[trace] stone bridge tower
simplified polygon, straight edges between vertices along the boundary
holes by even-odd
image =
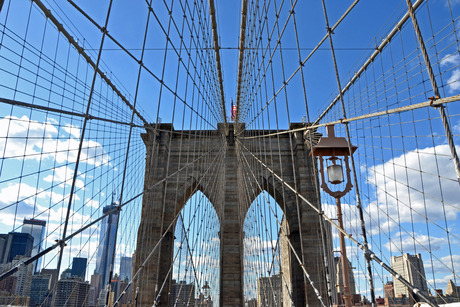
[[[277,202],[286,216],[288,231],[286,235],[297,253],[303,259],[305,267],[323,298],[327,297],[327,290],[319,216],[269,172],[267,167],[277,174],[282,174],[282,179],[314,204],[318,204],[315,182],[316,178],[309,152],[309,147],[302,132],[266,137],[257,142],[234,137],[234,125],[229,123],[227,132],[223,124],[219,124],[217,130],[189,131],[176,131],[171,124],[158,124],[157,132],[149,131],[141,136],[147,148],[145,181],[141,223],[139,228],[134,270],[145,265],[134,286],[134,293],[139,287],[138,306],[152,306],[156,293],[160,293],[159,306],[167,306],[169,288],[172,274],[171,267],[174,248],[174,218],[193,194],[199,189],[210,201],[216,210],[220,223],[220,299],[219,306],[244,306],[243,289],[243,225],[246,212],[256,197],[265,189]],[[293,306],[321,306],[313,289],[307,281],[302,269],[285,240],[282,245],[283,267],[290,271],[287,276],[291,289]],[[247,130],[241,136],[269,134],[277,131],[261,131]],[[253,166],[257,165],[257,173],[250,173],[247,163]],[[270,152],[275,153],[269,159],[262,157]],[[301,127],[303,124],[291,124],[291,129]],[[143,263],[153,249],[154,251],[148,262]],[[260,158],[266,167],[257,162],[255,157]],[[205,172],[213,167],[212,174]],[[225,161],[217,165],[215,161]],[[240,186],[245,182],[245,187]]]

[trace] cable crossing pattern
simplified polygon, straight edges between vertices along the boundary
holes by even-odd
[[[460,302],[460,202],[459,198],[460,66],[460,4],[457,0],[335,1],[260,0],[222,1],[214,0],[108,1],[0,0],[0,305],[39,306],[408,306],[420,303],[435,306]]]

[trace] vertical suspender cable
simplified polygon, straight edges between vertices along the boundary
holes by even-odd
[[[66,214],[66,218],[63,231],[62,238],[60,242],[61,244],[57,267],[57,271],[60,271],[65,244],[64,238],[65,239],[67,230],[70,213],[71,210],[76,181],[78,174],[78,170],[84,139],[86,128],[88,121],[88,117],[90,110],[92,98],[94,91],[95,84],[102,52],[104,41],[107,31],[107,27],[112,5],[112,0],[110,0],[108,10],[106,15],[106,19],[97,58],[96,65],[94,72],[90,91],[86,110],[86,114],[83,125],[81,133],[78,151],[74,171],[67,210]],[[38,4],[41,2],[37,0],[33,0]]]
[[[351,164],[353,172],[353,179],[355,187],[357,208],[358,208],[363,240],[364,252],[364,256],[366,261],[367,269],[367,273],[369,280],[369,286],[371,298],[371,302],[373,307],[377,306],[376,301],[375,294],[372,271],[371,263],[371,259],[367,256],[368,244],[365,224],[359,189],[354,159],[352,152],[351,145],[351,141],[348,123],[345,123],[345,127],[348,144],[350,155]],[[342,110],[343,118],[346,118],[346,113],[345,106],[338,68],[337,65],[333,43],[332,38],[332,31],[329,24],[326,8],[324,0],[322,0],[322,4],[325,18],[326,25],[329,35],[328,35],[331,48],[331,53],[335,71],[339,93]]]
[[[406,0],[408,8],[408,11],[412,20],[413,25],[420,47],[429,76],[432,87],[435,95],[432,99],[435,100],[440,98],[440,94],[439,90],[434,74],[428,54],[418,23],[412,4],[410,0]],[[454,141],[452,133],[445,109],[445,106],[439,106],[439,110],[446,135],[449,147],[452,155],[458,182],[460,183],[460,161],[456,150]]]
[[[131,140],[136,107],[137,100],[142,69],[142,63],[144,56],[146,42],[148,30],[149,26],[150,14],[147,14],[146,26],[145,27],[143,44],[141,53],[136,86],[135,94],[134,98],[132,111],[127,145],[126,150],[123,172],[122,178],[121,189],[119,199],[119,203],[117,207],[118,210],[115,235],[112,253],[112,262],[110,268],[109,279],[107,282],[107,291],[105,305],[108,307],[109,301],[113,271],[114,267],[117,241],[118,233],[121,211],[121,205],[123,200],[124,192],[124,187],[126,178],[127,164],[129,156]],[[150,0],[151,5],[152,0]]]

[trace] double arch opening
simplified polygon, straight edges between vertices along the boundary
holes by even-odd
[[[221,283],[220,272],[221,250],[220,242],[220,222],[216,209],[200,187],[196,186],[192,195],[187,200],[181,209],[174,230],[174,248],[172,265],[171,284],[168,294],[169,306],[180,306],[194,302],[199,306],[205,302],[209,305],[211,300],[215,306],[219,301]],[[244,301],[248,303],[258,300],[263,301],[265,306],[283,306],[283,300],[291,300],[290,269],[290,251],[287,245],[288,225],[283,211],[280,206],[269,192],[263,190],[254,199],[244,213],[244,221],[242,225],[242,246],[241,253],[243,268]]]

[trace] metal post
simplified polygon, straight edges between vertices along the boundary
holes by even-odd
[[[345,307],[352,307],[352,299],[350,291],[349,273],[348,262],[345,243],[344,234],[341,232],[339,232],[340,245],[341,255],[342,279],[343,279],[343,298]],[[339,227],[344,230],[343,223],[340,197],[336,197],[337,211],[337,216]]]

